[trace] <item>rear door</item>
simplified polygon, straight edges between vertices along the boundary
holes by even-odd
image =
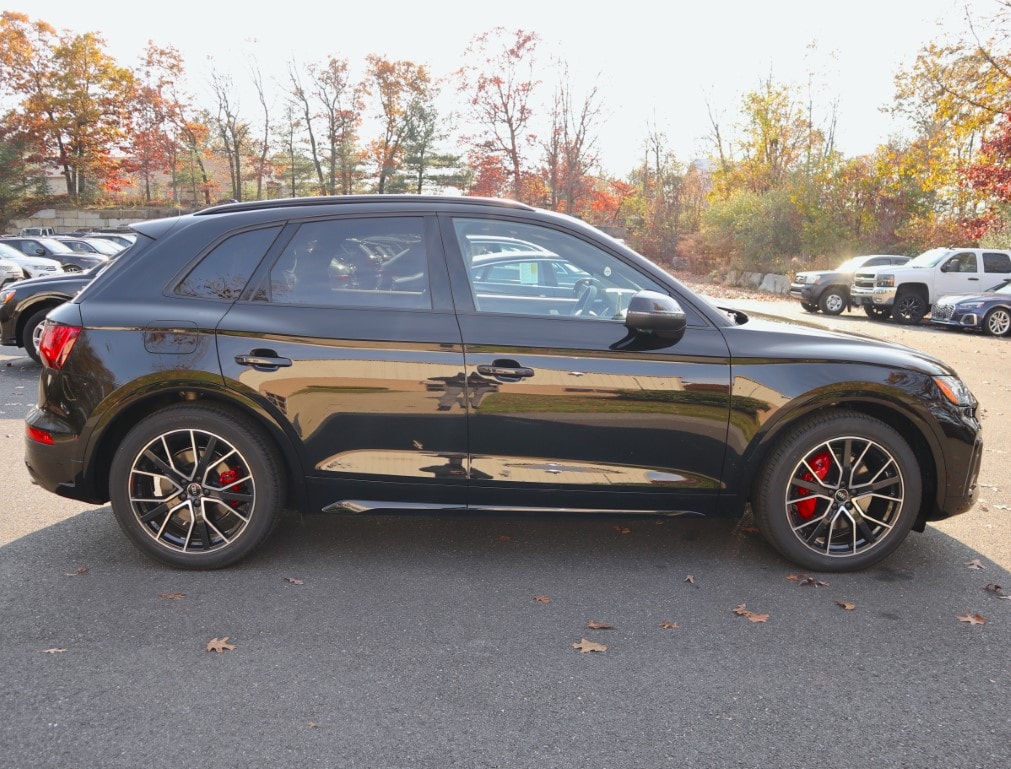
[[[466,503],[466,412],[443,407],[447,385],[465,379],[462,343],[453,308],[435,218],[418,215],[393,216],[347,216],[289,224],[263,268],[218,326],[218,349],[225,380],[254,399],[284,425],[301,451],[310,499],[316,509],[363,509],[391,503],[460,507]]]

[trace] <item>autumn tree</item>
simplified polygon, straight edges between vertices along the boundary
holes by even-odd
[[[132,72],[118,65],[103,49],[104,41],[95,33],[59,35],[45,22],[33,22],[23,14],[4,12],[0,18],[0,77],[8,92],[20,101],[15,123],[20,132],[35,143],[40,153],[60,168],[64,175],[68,195],[76,199],[94,194],[101,188],[116,189],[124,183],[123,160],[117,153],[131,127],[130,103],[133,92]]]
[[[379,109],[376,116],[380,122],[380,136],[369,144],[369,154],[376,171],[378,194],[385,194],[387,181],[402,165],[406,144],[428,111],[433,109],[431,96],[432,82],[427,67],[407,61],[392,61],[376,55],[369,55],[367,61],[366,92],[373,98]]]
[[[362,154],[358,144],[358,131],[363,118],[363,97],[362,84],[352,82],[348,60],[330,56],[325,62],[309,64],[304,77],[294,62],[289,64],[289,99],[297,112],[308,139],[310,154],[316,172],[320,194],[349,194],[354,192],[359,177]]]
[[[590,172],[599,162],[596,144],[602,106],[598,88],[594,85],[580,100],[574,96],[567,65],[563,64],[551,111],[551,124],[548,141],[544,144],[547,187],[549,191],[548,203],[551,208],[573,214],[586,212],[580,210],[588,208],[594,185]]]
[[[222,153],[228,164],[231,188],[231,196],[235,201],[243,200],[243,160],[247,153],[251,127],[240,115],[234,85],[230,77],[216,72],[211,76],[211,86],[216,105],[216,112],[211,116],[221,145]]]
[[[471,62],[457,72],[458,91],[467,98],[470,118],[477,128],[477,133],[470,138],[474,146],[471,152],[479,166],[490,169],[496,160],[506,169],[511,181],[511,196],[518,200],[528,200],[523,180],[528,176],[527,153],[535,140],[528,130],[533,114],[532,97],[539,82],[535,77],[535,52],[540,39],[535,33],[519,30],[510,32],[501,26],[475,36],[464,53],[464,60]]]

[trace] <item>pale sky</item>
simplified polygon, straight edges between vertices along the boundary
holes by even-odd
[[[236,84],[248,84],[249,61],[256,60],[267,83],[286,80],[287,64],[293,57],[301,64],[335,55],[349,59],[356,78],[363,72],[365,56],[372,53],[429,65],[434,76],[445,76],[463,65],[463,52],[473,35],[501,26],[538,32],[543,100],[549,99],[557,75],[549,65],[552,55],[567,61],[577,100],[596,82],[604,104],[598,146],[604,170],[622,177],[641,161],[643,142],[652,125],[666,135],[679,160],[705,156],[710,126],[706,102],[722,114],[721,129],[732,128],[743,95],[771,74],[774,82],[812,88],[823,107],[837,100],[837,145],[847,156],[869,152],[901,128],[879,109],[892,101],[896,71],[912,64],[921,46],[954,38],[966,29],[966,2],[977,16],[995,11],[994,0],[851,0],[829,4],[815,0],[730,0],[577,2],[544,0],[409,2],[394,0],[375,2],[201,2],[177,0],[161,3],[85,3],[78,0],[12,0],[12,8],[63,30],[100,33],[121,65],[135,66],[148,40],[177,48],[185,56],[189,89],[207,108],[213,105],[207,82],[212,67],[231,74]],[[239,102],[248,119],[257,119],[255,93],[250,86]]]

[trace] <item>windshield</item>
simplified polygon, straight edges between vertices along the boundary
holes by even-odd
[[[924,252],[908,262],[906,266],[916,268],[931,268],[935,266],[947,255],[952,251],[947,248],[938,247]]]

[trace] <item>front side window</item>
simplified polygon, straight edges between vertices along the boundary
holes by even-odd
[[[976,254],[969,252],[965,252],[952,257],[945,265],[947,273],[975,273],[977,270]]]
[[[361,307],[427,309],[432,307],[429,287],[428,258],[424,237],[424,219],[415,217],[375,217],[358,219],[341,219],[306,223],[300,226],[270,271],[269,294],[259,293],[255,299],[281,304],[306,305],[325,307]]]
[[[549,227],[499,220],[458,218],[453,220],[456,237],[467,268],[475,307],[479,312],[552,316],[570,316],[608,320],[623,320],[631,296],[643,289],[665,293],[666,289],[613,255],[572,235]],[[493,241],[511,244],[512,249],[489,253],[484,246]],[[519,242],[524,250],[512,250]]]

